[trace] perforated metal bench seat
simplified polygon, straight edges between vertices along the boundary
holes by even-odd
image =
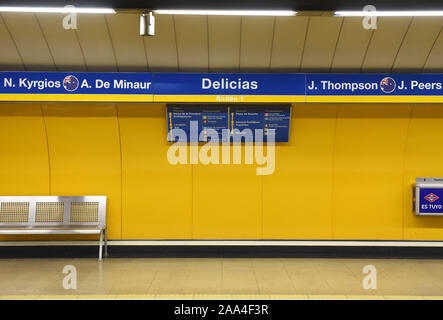
[[[79,228],[74,229],[70,227],[66,228],[33,228],[35,227],[27,228],[8,228],[0,227],[0,234],[22,235],[27,234],[100,234],[103,229]]]
[[[26,235],[49,234],[96,234],[100,236],[99,241],[99,261],[102,261],[103,243],[104,237],[105,256],[107,256],[106,201],[106,196],[75,196],[71,197],[45,196],[6,196],[0,198],[0,235]]]

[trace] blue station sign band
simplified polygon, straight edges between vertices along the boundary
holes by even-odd
[[[0,72],[0,101],[33,101],[40,102],[49,101],[98,102],[146,102],[179,103],[184,102],[231,103],[443,103],[443,74],[282,74],[222,73],[218,74],[180,73],[112,73],[66,72]]]

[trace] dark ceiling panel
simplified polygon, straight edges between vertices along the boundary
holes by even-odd
[[[26,0],[0,0],[0,5],[26,6],[24,5],[41,6],[58,6],[71,5],[87,7],[137,8],[174,8],[189,9],[193,8],[214,9],[282,9],[305,10],[341,10],[360,9],[368,4],[374,5],[380,10],[397,9],[397,10],[428,9],[443,9],[443,0],[404,0],[400,1],[396,0],[372,0],[368,3],[368,0],[271,0],[214,0],[210,1],[206,0],[124,0],[69,0],[71,1],[49,0],[34,1]]]
[[[363,29],[361,18],[347,18],[326,16],[260,17],[180,16],[162,15],[156,16],[156,34],[152,37],[141,37],[138,32],[138,14],[125,12],[112,15],[79,15],[77,30],[64,30],[62,23],[62,15],[51,14],[0,13],[0,65],[2,70],[19,70],[23,69],[45,71],[52,70],[51,60],[58,70],[97,71],[174,72],[178,71],[201,72],[211,71],[220,72],[299,72],[390,72],[394,68],[394,72],[407,72],[424,70],[428,72],[442,72],[443,33],[442,32],[443,18],[379,18],[377,29],[369,31]]]

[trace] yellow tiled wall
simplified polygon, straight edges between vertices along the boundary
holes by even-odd
[[[107,221],[110,239],[397,239],[440,240],[443,236],[443,217],[416,217],[412,212],[412,185],[417,177],[443,176],[443,105],[362,104],[358,105],[310,104],[294,105],[292,111],[290,143],[277,143],[275,173],[267,176],[256,176],[256,165],[205,165],[201,164],[171,165],[167,160],[167,152],[165,106],[158,104],[0,104],[0,195],[108,195]]]

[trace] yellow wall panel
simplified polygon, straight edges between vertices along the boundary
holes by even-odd
[[[337,123],[335,143],[334,178],[333,211],[333,239],[402,239],[403,216],[402,218],[403,196],[401,186],[403,182],[403,157],[411,107],[406,105],[341,105],[339,109],[339,115]]]
[[[334,134],[338,105],[293,105],[292,110],[290,143],[281,143],[276,145],[276,163],[274,175],[263,176],[263,208],[264,212],[263,227],[265,239],[330,239],[332,235],[332,163]]]
[[[51,195],[107,195],[107,213],[108,235],[109,239],[121,239],[121,174],[120,151],[118,122],[116,114],[116,105],[70,104],[59,105],[43,105],[43,112],[46,122],[50,159]]]
[[[404,213],[405,229],[404,238],[410,240],[443,240],[443,217],[436,217],[416,216],[412,210],[412,186],[415,182],[415,178],[420,177],[443,177],[443,105],[415,105],[413,110],[407,142],[405,165],[405,181],[403,187],[404,197]]]
[[[119,105],[118,110],[122,148],[122,179],[123,213],[122,219],[123,227],[122,233],[124,239],[190,239],[192,235],[192,165],[171,165],[167,159],[167,151],[171,143],[167,142],[166,113],[164,105],[151,105]]]
[[[262,239],[262,185],[261,176],[256,175],[256,165],[244,165],[244,157],[241,164],[216,165],[212,164],[205,165],[201,164],[193,165],[194,175],[194,189],[194,215],[193,220],[194,224],[193,233],[195,239]],[[234,153],[231,147],[231,158]]]
[[[48,152],[46,138],[45,127],[40,104],[0,104],[0,195],[5,196],[9,195],[13,196],[26,195],[49,195],[49,173]],[[0,240],[39,240],[48,239],[48,236],[0,236]]]
[[[49,195],[49,174],[48,153],[45,130],[45,127],[40,104],[0,104],[0,111],[0,193],[2,195]]]

